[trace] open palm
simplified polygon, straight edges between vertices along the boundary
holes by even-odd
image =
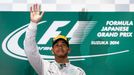
[[[34,5],[30,7],[30,18],[32,22],[37,23],[40,21],[44,13],[43,11],[41,14],[40,5],[36,4],[34,4]]]

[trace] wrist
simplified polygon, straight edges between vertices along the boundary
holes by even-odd
[[[30,21],[28,28],[31,29],[37,29],[37,23],[35,22]]]

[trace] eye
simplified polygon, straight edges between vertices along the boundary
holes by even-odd
[[[62,45],[66,47],[67,47],[67,44],[64,42],[62,42]]]

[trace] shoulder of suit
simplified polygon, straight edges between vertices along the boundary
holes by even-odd
[[[85,71],[81,68],[77,66],[70,64],[71,68],[72,68],[80,72],[84,72]]]

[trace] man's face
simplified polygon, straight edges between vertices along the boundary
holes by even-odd
[[[63,40],[59,40],[59,41],[56,42],[58,43],[55,43],[52,49],[55,56],[60,57],[66,57],[70,51],[69,47],[67,45]]]

